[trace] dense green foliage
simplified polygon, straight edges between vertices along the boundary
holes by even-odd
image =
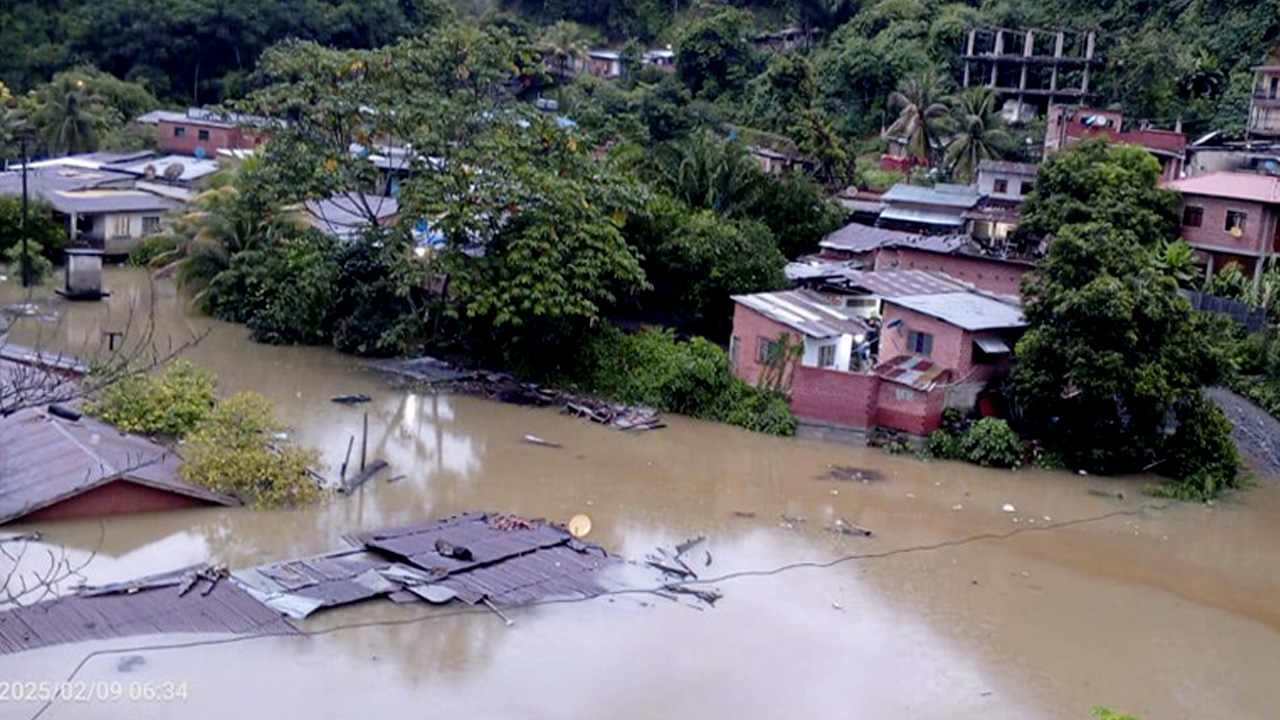
[[[585,391],[621,401],[644,403],[657,409],[731,424],[766,433],[788,435],[795,433],[796,421],[782,392],[773,390],[754,388],[732,375],[727,357],[723,350],[702,338],[680,341],[669,331],[651,330],[629,335],[615,329],[597,334],[582,351],[582,367],[575,375]]]
[[[1164,243],[1176,226],[1177,205],[1164,190],[1157,190],[1158,164],[1140,150],[1086,143],[1045,163],[1035,193],[1025,209],[1026,224],[1056,238],[1045,261],[1024,289],[1025,313],[1031,327],[1017,345],[1018,362],[1011,378],[1012,394],[1025,429],[1070,466],[1105,473],[1132,472],[1152,468],[1169,475],[1197,494],[1210,495],[1237,482],[1238,459],[1228,437],[1230,428],[1220,410],[1202,398],[1201,388],[1218,380],[1229,361],[1221,347],[1205,341],[1208,319],[1193,312],[1161,259]]]
[[[960,418],[954,410],[949,409],[944,413],[943,426],[931,433],[927,439],[924,450],[926,456],[940,459],[961,460],[986,467],[1007,468],[1017,468],[1022,465],[1027,453],[1027,448],[1020,437],[1005,420],[994,418],[983,418],[975,422]]]
[[[27,226],[27,237],[39,245],[45,258],[51,261],[60,259],[67,240],[66,226],[54,220],[51,207],[43,202],[31,202],[28,209]],[[8,253],[11,248],[20,248],[21,242],[22,216],[21,197],[3,195],[0,199],[0,253]]]
[[[234,495],[255,508],[302,505],[320,500],[325,494],[310,476],[309,469],[318,459],[314,452],[291,445],[274,446],[274,435],[282,429],[274,419],[271,403],[256,393],[239,393],[219,402],[187,437],[183,450],[185,461],[180,469],[183,478],[218,492]]]
[[[179,360],[166,366],[158,375],[136,375],[108,385],[97,398],[86,406],[86,411],[128,432],[164,436],[176,439],[184,437],[209,416],[216,403],[216,382],[212,375],[187,361]]]

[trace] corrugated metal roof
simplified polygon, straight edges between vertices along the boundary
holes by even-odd
[[[382,577],[381,572],[391,567],[391,561],[363,550],[346,550],[332,553],[235,571],[232,576],[261,602],[295,619],[302,619],[316,610],[363,600],[397,591],[402,585]]]
[[[941,382],[945,382],[951,371],[926,357],[915,355],[902,355],[885,362],[876,367],[875,372],[886,380],[922,391],[928,391]]]
[[[858,335],[866,332],[869,328],[863,320],[845,310],[824,300],[820,296],[800,290],[732,296],[733,300],[773,320],[813,338],[828,338],[843,335]]]
[[[128,187],[133,183],[134,176],[121,172],[100,169],[97,162],[67,163],[59,162],[45,167],[31,167],[27,173],[28,192],[31,197],[52,203],[56,194],[100,187]],[[22,173],[19,169],[0,173],[0,194],[20,196],[22,192]]]
[[[909,242],[918,237],[917,234],[879,228],[855,222],[850,223],[828,235],[819,245],[824,248],[849,252],[868,252],[884,247]]]
[[[239,635],[285,635],[298,633],[279,614],[255,600],[235,584],[225,579],[214,582],[196,577],[197,572],[209,572],[208,565],[146,578],[128,585],[132,590],[89,596],[68,596],[0,613],[0,654],[9,654],[51,645],[161,633],[221,633]],[[187,579],[195,583],[183,594],[182,589]]]
[[[167,156],[146,158],[129,164],[116,163],[112,165],[113,169],[139,176],[145,175],[150,167],[156,178],[163,178],[167,169],[172,166],[181,166],[181,174],[178,179],[182,182],[192,182],[217,172],[221,168],[217,160],[201,160],[190,156],[172,155]]]
[[[1166,183],[1165,187],[1190,195],[1198,195],[1250,201],[1271,204],[1280,204],[1280,177],[1251,173],[1223,171],[1209,173]]]
[[[394,197],[356,193],[343,193],[318,201],[308,201],[304,204],[307,222],[318,229],[342,239],[348,239],[358,235],[360,231],[392,218],[399,212],[398,202]]]
[[[846,261],[828,261],[816,259],[813,260],[789,262],[784,268],[784,273],[789,280],[796,280],[831,278],[840,277],[853,269]]]
[[[891,206],[897,203],[904,203],[964,209],[971,209],[982,197],[974,187],[939,183],[934,188],[897,183],[882,195],[883,200]]]
[[[964,285],[942,273],[920,270],[892,270],[872,271],[846,270],[842,275],[845,285],[863,290],[870,294],[884,298],[949,293],[965,290]]]
[[[959,227],[965,223],[964,213],[959,211],[955,212],[935,211],[890,206],[881,212],[879,217],[880,221],[889,221],[919,224],[924,224],[951,227]]]
[[[184,481],[178,475],[179,457],[162,446],[144,437],[124,433],[113,427],[87,416],[75,421],[55,417],[40,409],[28,409],[0,419],[0,435],[4,441],[0,446],[0,523],[7,522],[113,481],[131,482],[221,505],[239,505],[239,501]]]
[[[1028,176],[1033,177],[1037,175],[1039,166],[1034,164],[995,160],[993,159],[985,159],[980,161],[978,168],[978,172],[995,172],[1021,176]]]
[[[92,214],[156,211],[163,212],[177,207],[181,203],[143,190],[101,188],[70,191],[58,191],[49,193],[43,196],[59,213]]]
[[[976,292],[956,292],[940,294],[893,297],[885,302],[933,317],[968,331],[1021,327],[1027,325],[1021,307],[1014,302],[1002,300]]]
[[[437,521],[355,535],[351,539],[369,549],[403,561],[439,580],[434,583],[449,588],[463,601],[473,603],[486,599],[499,604],[518,604],[548,597],[598,594],[601,590],[596,572],[621,561],[596,546],[578,541],[566,531],[543,521],[529,521],[493,513],[469,512]],[[455,549],[451,556],[441,551]]]
[[[979,338],[974,341],[982,351],[989,354],[1007,354],[1012,352],[1011,348],[1002,340],[998,338]]]

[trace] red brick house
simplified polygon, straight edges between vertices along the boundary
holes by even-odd
[[[1162,169],[1162,178],[1168,182],[1180,177],[1186,160],[1187,138],[1181,130],[1163,130],[1147,128],[1123,129],[1124,116],[1121,112],[1100,110],[1077,106],[1054,104],[1049,110],[1044,143],[1044,153],[1046,157],[1059,150],[1069,148],[1085,139],[1099,137],[1104,138],[1112,142],[1130,144],[1145,148],[1160,162]]]
[[[264,122],[259,118],[231,117],[196,108],[190,108],[184,112],[154,111],[146,114],[135,120],[140,124],[156,126],[158,146],[163,152],[212,158],[216,156],[218,150],[253,150],[265,139],[260,127]]]
[[[881,333],[855,315],[855,311],[832,304],[817,294],[801,290],[734,297],[735,311],[730,356],[734,374],[753,384],[760,382],[776,353],[780,336],[785,335],[804,347],[803,355],[788,368],[791,410],[804,422],[864,429],[881,426],[921,435],[937,428],[946,406],[972,407],[980,390],[1009,363],[1012,347],[1024,323],[1017,303],[945,284],[937,295],[915,295],[882,299],[885,316]],[[877,363],[873,355],[878,346],[878,356],[887,360]]]
[[[1209,276],[1232,261],[1256,279],[1260,276],[1268,259],[1275,257],[1280,250],[1280,177],[1259,174],[1232,172],[1215,172],[1164,184],[1182,194],[1181,237],[1194,247]]]

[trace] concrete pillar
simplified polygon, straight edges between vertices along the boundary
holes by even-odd
[[[1088,32],[1086,36],[1086,52],[1085,59],[1088,61],[1092,61],[1095,49],[1096,33],[1092,32]]]
[[[1051,76],[1050,89],[1051,93],[1057,91],[1059,68],[1055,62],[1051,69]]]
[[[1205,275],[1205,281],[1210,280],[1213,276],[1215,265],[1215,257],[1212,253],[1208,253],[1208,258]]]
[[[975,54],[976,39],[977,29],[971,29],[968,34],[967,45],[967,53],[965,54],[971,55]]]
[[[1024,52],[1023,53],[1024,57],[1033,57],[1034,41],[1034,31],[1028,30],[1025,34]]]
[[[1054,57],[1058,59],[1062,58],[1065,45],[1065,33],[1062,31],[1058,31],[1056,35]]]
[[[1260,284],[1265,266],[1264,257],[1258,257],[1255,261],[1254,275],[1253,280],[1255,287]]]
[[[69,216],[68,237],[68,241],[73,244],[75,243],[77,236],[78,214],[73,212]]]

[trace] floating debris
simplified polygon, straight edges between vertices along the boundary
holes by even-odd
[[[351,394],[332,397],[331,401],[335,403],[350,405],[366,403],[371,402],[372,398],[364,394]]]
[[[835,480],[849,482],[858,482],[867,483],[880,481],[884,479],[884,474],[876,470],[859,468],[850,466],[830,465],[826,474],[819,476],[820,480]]]
[[[1009,503],[1005,503],[1001,508],[1003,512],[1010,513],[1014,513],[1018,511],[1015,506]]]
[[[806,521],[803,516],[790,517],[786,515],[780,515],[781,521],[780,526],[786,529],[794,529],[799,525]]]
[[[861,537],[870,537],[874,534],[871,530],[861,527],[842,518],[838,518],[834,524],[825,529],[831,532],[848,536]]]
[[[522,441],[529,444],[556,449],[563,448],[562,444],[544,439],[537,436],[527,434],[523,436]]]

